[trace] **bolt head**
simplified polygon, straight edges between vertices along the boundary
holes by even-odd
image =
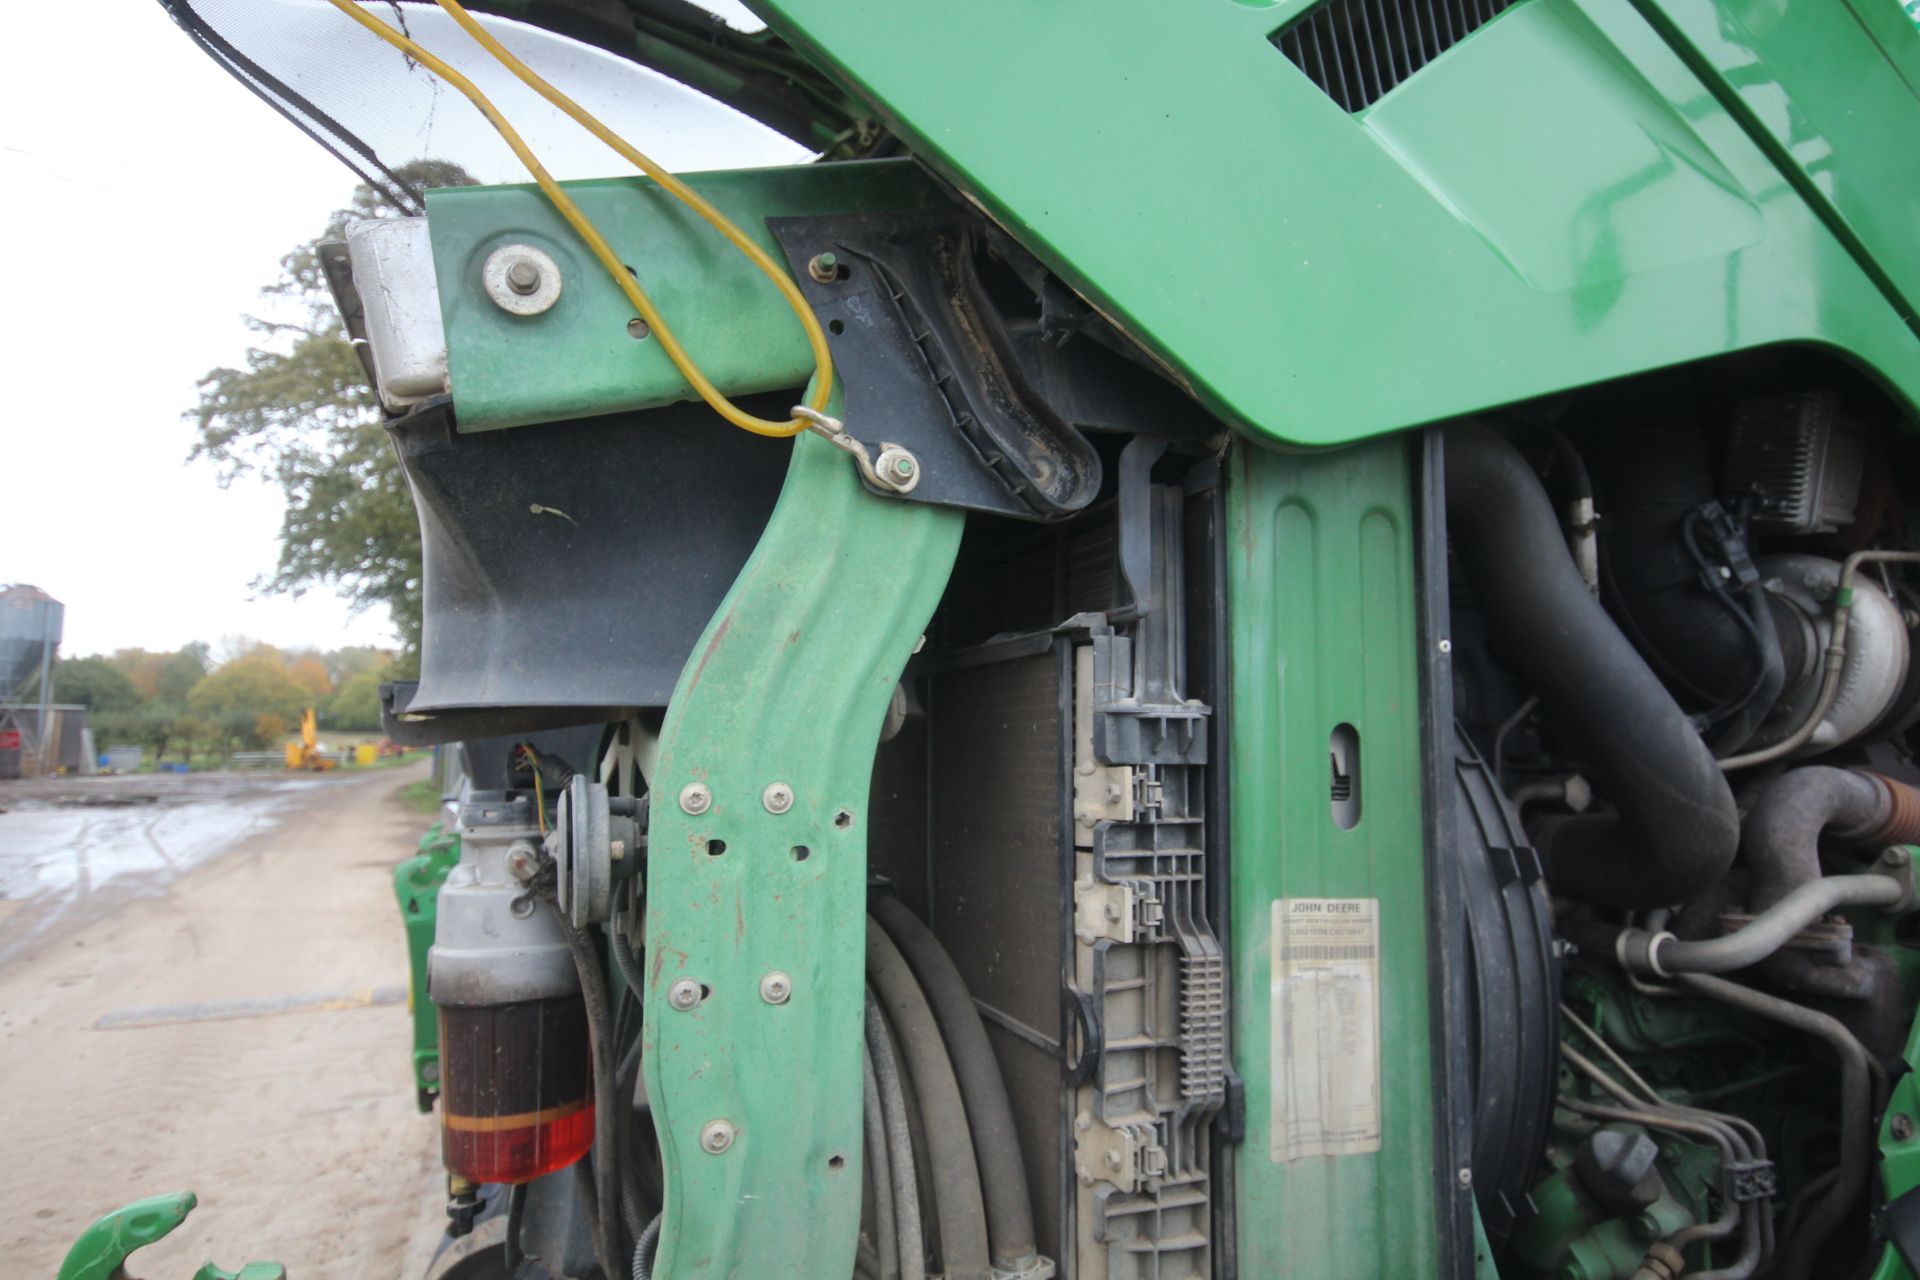
[[[684,812],[695,816],[706,813],[712,805],[712,794],[708,787],[700,783],[689,783],[680,791],[679,802]]]
[[[895,459],[894,464],[895,473],[902,479],[912,475],[915,469],[915,463],[912,458],[903,455]]]
[[[690,979],[680,979],[671,984],[668,991],[668,1004],[677,1011],[689,1011],[701,1002],[700,984]]]
[[[1473,1176],[1470,1168],[1464,1167],[1458,1170],[1456,1177],[1458,1184],[1463,1188],[1470,1188],[1473,1183]]]
[[[826,284],[835,282],[838,278],[839,265],[835,253],[823,252],[812,257],[808,264],[808,273],[816,283]]]
[[[505,275],[509,287],[516,293],[524,296],[534,293],[540,285],[541,275],[539,270],[533,263],[526,261],[514,262]]]
[[[532,849],[524,845],[517,845],[509,851],[506,862],[508,873],[515,879],[523,883],[530,881],[538,871],[539,859]]]
[[[703,1150],[710,1154],[717,1155],[722,1154],[732,1147],[736,1134],[734,1126],[724,1119],[715,1119],[703,1127],[700,1137],[700,1143]]]
[[[769,813],[777,815],[784,814],[791,810],[795,799],[793,789],[785,783],[775,782],[767,786],[762,793],[763,805]]]
[[[785,972],[773,971],[763,977],[760,984],[760,993],[763,1000],[770,1005],[783,1005],[789,1001],[792,991],[792,980]]]
[[[1890,1134],[1896,1141],[1906,1141],[1914,1137],[1915,1127],[1912,1117],[1904,1113],[1897,1113],[1891,1117],[1889,1125]]]

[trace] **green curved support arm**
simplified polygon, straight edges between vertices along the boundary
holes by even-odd
[[[665,1217],[654,1273],[665,1280],[847,1276],[853,1267],[861,1197],[861,1075],[868,793],[873,757],[891,694],[948,580],[964,519],[957,511],[872,497],[840,451],[810,434],[797,438],[785,487],[762,538],[684,669],[665,722],[653,782],[647,874],[645,1072],[665,1173]]]
[[[100,1218],[83,1232],[70,1249],[57,1274],[57,1280],[113,1280],[124,1275],[123,1267],[132,1253],[163,1238],[181,1224],[197,1204],[197,1196],[190,1190],[137,1200]],[[196,1271],[193,1280],[285,1280],[285,1269],[277,1263],[250,1262],[236,1272],[221,1270],[209,1262]]]

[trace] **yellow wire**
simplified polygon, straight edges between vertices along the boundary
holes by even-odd
[[[557,210],[574,229],[648,325],[677,369],[704,401],[731,424],[763,436],[790,437],[809,428],[799,417],[781,423],[758,417],[738,408],[710,382],[673,334],[664,319],[595,226],[564,191],[496,107],[467,77],[402,33],[347,0],[330,0],[334,7],[462,92],[494,127]],[[831,361],[824,334],[803,296],[781,268],[717,210],[519,62],[454,2],[441,0],[448,13],[517,76],[695,210],[755,263],[779,288],[805,329],[818,368],[808,405],[823,412],[833,387]]]

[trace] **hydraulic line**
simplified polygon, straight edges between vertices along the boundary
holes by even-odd
[[[1678,982],[1698,994],[1825,1041],[1841,1060],[1839,1134],[1840,1148],[1839,1171],[1832,1187],[1807,1214],[1786,1244],[1774,1274],[1782,1280],[1804,1280],[1821,1259],[1821,1249],[1867,1187],[1872,1151],[1870,1128],[1871,1088],[1867,1053],[1856,1038],[1835,1018],[1800,1005],[1718,978],[1701,975],[1681,975]]]
[[[870,920],[866,938],[867,970],[881,1006],[898,1033],[899,1044],[918,1095],[929,1156],[944,1275],[949,1280],[989,1280],[992,1275],[979,1170],[969,1133],[968,1116],[948,1052],[927,1001],[906,962],[882,928]]]
[[[542,164],[498,109],[468,78],[406,35],[347,0],[328,0],[336,8],[383,41],[411,57],[467,97],[497,131],[563,218],[567,221],[657,337],[670,360],[702,400],[731,424],[758,435],[785,438],[807,430],[809,424],[797,416],[783,423],[761,418],[741,410],[712,384],[678,340],[642,288],[599,231]],[[807,405],[818,412],[825,411],[832,392],[832,365],[825,337],[816,317],[785,272],[717,210],[519,62],[452,0],[441,6],[514,74],[653,178],[715,228],[775,283],[803,326],[815,360],[816,372]]]
[[[569,945],[582,988],[589,1029],[591,1064],[595,1105],[595,1131],[592,1154],[596,1211],[593,1222],[594,1245],[604,1275],[615,1275],[611,1262],[623,1256],[620,1246],[620,1194],[618,1186],[612,1053],[606,985],[599,957],[590,940],[576,928],[551,896],[542,899],[551,911]]]
[[[874,1232],[877,1245],[879,1280],[900,1280],[898,1227],[894,1206],[894,1189],[885,1119],[870,1048],[863,1056],[863,1092],[865,1143],[868,1176],[874,1192]]]
[[[873,1065],[888,1149],[888,1167],[891,1176],[901,1280],[926,1280],[925,1266],[926,1248],[920,1212],[920,1192],[900,1068],[884,1017],[871,990],[866,996],[865,1017],[868,1054]]]
[[[990,1247],[995,1269],[1016,1274],[1031,1269],[1037,1258],[1028,1184],[1008,1094],[981,1017],[953,961],[929,929],[898,899],[881,895],[872,904],[873,915],[902,954],[929,1001],[958,1078],[981,1175]]]

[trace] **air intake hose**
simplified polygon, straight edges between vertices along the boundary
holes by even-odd
[[[1448,428],[1445,438],[1447,514],[1451,538],[1504,657],[1541,697],[1555,727],[1617,811],[1571,817],[1547,817],[1529,828],[1554,892],[1606,907],[1649,908],[1677,904],[1718,881],[1729,870],[1738,844],[1739,826],[1733,794],[1689,719],[1584,584],[1564,543],[1559,523],[1539,478],[1515,449],[1486,425],[1467,421]]]

